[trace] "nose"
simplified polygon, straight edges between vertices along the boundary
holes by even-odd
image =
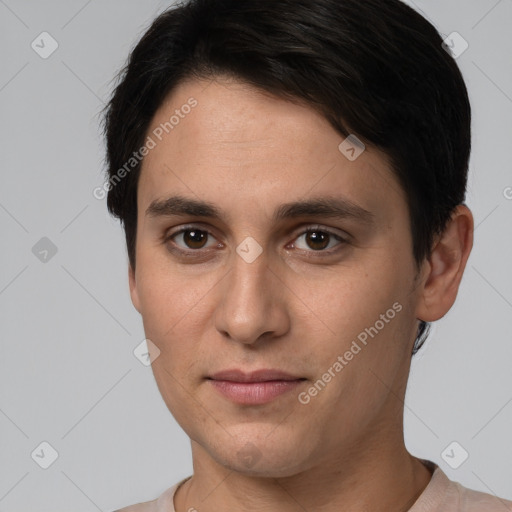
[[[286,333],[290,327],[290,320],[285,301],[286,297],[286,288],[275,270],[270,268],[268,255],[263,251],[254,261],[246,260],[237,253],[233,254],[230,270],[223,282],[223,288],[220,300],[215,312],[215,327],[225,337],[237,342],[249,345],[264,339],[266,340],[279,337]]]

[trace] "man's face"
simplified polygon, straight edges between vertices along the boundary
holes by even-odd
[[[420,296],[414,288],[415,270],[408,212],[405,197],[382,154],[369,147],[360,155],[339,144],[344,140],[323,117],[311,109],[266,95],[245,84],[222,81],[190,81],[179,86],[159,109],[147,133],[156,144],[145,157],[138,187],[138,216],[135,273],[130,272],[131,299],[143,318],[146,336],[160,351],[152,366],[158,387],[171,413],[203,454],[232,469],[254,475],[285,476],[356,453],[393,438],[402,430],[402,402],[417,325],[415,310]],[[236,368],[246,374],[263,369],[281,370],[297,381],[242,384],[211,379],[215,373]],[[211,216],[208,210],[177,213],[177,203],[163,203],[174,196],[216,207],[220,216]],[[315,202],[342,207],[340,216],[309,208],[286,208],[293,203]],[[168,134],[159,126],[166,121]]]

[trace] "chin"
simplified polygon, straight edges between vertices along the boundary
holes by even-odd
[[[271,478],[283,478],[293,476],[301,472],[301,461],[297,460],[296,456],[281,457],[274,452],[270,454],[272,459],[264,455],[258,460],[254,462],[245,460],[241,460],[240,453],[232,454],[226,459],[219,461],[226,468],[239,474],[250,477]]]
[[[283,428],[281,435],[277,435],[279,427],[274,424],[269,431],[268,424],[265,429],[245,429],[238,427],[238,435],[228,435],[207,447],[207,451],[215,461],[228,469],[244,475],[256,477],[279,478],[292,476],[305,469],[307,456],[305,446],[299,439],[295,439],[292,435]]]

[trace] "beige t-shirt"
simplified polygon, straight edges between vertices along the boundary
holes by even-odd
[[[512,502],[489,494],[472,490],[464,487],[460,484],[450,480],[437,464],[424,460],[425,464],[433,470],[432,478],[427,486],[408,512],[512,512]],[[155,500],[126,507],[113,512],[176,512],[174,506],[174,495],[179,486],[191,477],[189,476],[165,491],[160,497]]]

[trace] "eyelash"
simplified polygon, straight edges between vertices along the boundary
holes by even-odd
[[[206,249],[190,249],[186,250],[176,245],[173,239],[179,235],[189,231],[199,231],[215,238],[213,234],[207,229],[194,225],[187,225],[172,233],[164,236],[163,242],[166,244],[172,242],[174,246],[170,251],[175,252],[182,256],[189,257],[199,257],[214,247]],[[326,234],[336,239],[339,243],[336,247],[348,244],[348,240],[347,239],[332,231],[317,225],[315,226],[311,226],[297,234],[294,238],[294,241],[300,237],[313,232]],[[338,249],[332,250],[332,248],[328,250],[320,249],[316,251],[314,250],[298,249],[299,251],[309,253],[327,256],[331,256],[340,250]]]

